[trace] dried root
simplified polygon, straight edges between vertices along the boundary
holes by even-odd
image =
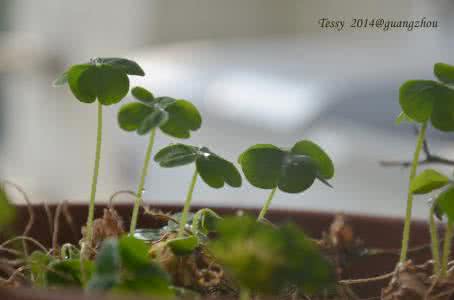
[[[108,238],[119,237],[125,233],[123,221],[116,211],[112,208],[107,208],[109,209],[104,209],[103,217],[95,219],[93,225],[93,238],[89,244],[85,244],[86,238],[86,229],[84,226],[82,229],[82,233],[83,237],[80,243],[84,244],[85,249],[88,249],[88,257],[93,258],[95,257],[97,249],[99,248],[104,240]]]

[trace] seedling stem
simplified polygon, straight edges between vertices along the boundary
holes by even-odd
[[[275,187],[275,188],[271,190],[271,192],[268,197],[259,215],[258,220],[259,221],[263,220],[264,219],[267,212],[269,208],[273,198],[277,189],[277,187]]]
[[[92,180],[90,202],[89,211],[87,223],[87,243],[90,244],[93,237],[93,224],[94,218],[95,202],[97,187],[101,154],[102,138],[102,131],[103,119],[102,104],[98,100],[98,114],[97,119],[98,117],[97,132],[97,139],[95,156],[95,160],[93,176]]]
[[[407,199],[406,215],[405,220],[403,234],[402,245],[400,259],[399,263],[403,263],[406,261],[409,241],[410,233],[411,222],[413,201],[413,194],[411,191],[411,183],[416,174],[417,169],[419,160],[420,153],[422,148],[425,137],[425,134],[427,126],[427,122],[424,122],[421,127],[418,137],[411,168],[410,172],[409,181],[409,187]]]
[[[441,265],[441,276],[444,277],[447,275],[448,264],[449,260],[453,231],[454,227],[453,229],[454,224],[449,221],[446,225],[443,248],[443,253]]]
[[[138,188],[136,195],[137,195],[134,205],[131,221],[130,230],[130,235],[134,234],[137,224],[139,210],[143,197],[145,181],[148,173],[149,165],[151,159],[151,155],[155,137],[156,133],[156,128],[153,128],[150,133],[150,137],[146,152],[144,163]]]
[[[440,270],[440,252],[439,246],[438,231],[436,226],[434,214],[435,210],[435,205],[432,205],[430,209],[429,222],[430,231],[431,239],[432,255],[434,262],[434,274],[438,274]]]
[[[180,221],[180,224],[178,233],[178,237],[183,237],[186,223],[187,223],[188,214],[189,212],[192,199],[193,192],[197,181],[198,173],[197,168],[194,172],[188,192],[184,206]]]

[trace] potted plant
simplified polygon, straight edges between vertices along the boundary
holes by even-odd
[[[103,106],[120,102],[129,92],[129,75],[146,75],[137,63],[123,58],[96,58],[87,63],[72,66],[56,81],[56,85],[68,84],[73,95],[82,103],[98,103],[98,122],[95,164],[88,213],[83,206],[68,206],[63,203],[37,212],[37,206],[17,207],[16,228],[25,227],[24,235],[1,238],[0,250],[2,254],[0,292],[7,299],[51,299],[62,292],[75,299],[88,299],[92,293],[106,295],[173,298],[228,297],[246,299],[273,297],[292,297],[296,299],[361,299],[364,295],[378,299],[449,299],[454,296],[454,281],[450,262],[451,244],[454,227],[454,186],[450,177],[434,169],[427,169],[417,174],[421,151],[427,156],[423,163],[454,163],[429,152],[425,134],[429,124],[442,131],[454,131],[454,66],[440,63],[435,64],[434,71],[438,81],[416,80],[406,82],[401,86],[399,100],[403,111],[397,120],[419,124],[418,137],[412,162],[388,162],[384,164],[411,166],[405,222],[383,218],[347,217],[328,214],[269,211],[270,205],[277,191],[299,193],[309,189],[316,180],[330,187],[329,181],[335,174],[334,164],[326,151],[311,140],[299,140],[290,149],[269,144],[255,144],[239,155],[237,167],[208,148],[176,143],[164,147],[154,155],[154,161],[161,167],[170,168],[193,164],[194,171],[183,208],[167,207],[148,209],[142,203],[143,191],[152,159],[154,141],[157,129],[173,138],[186,139],[202,125],[202,116],[194,105],[186,100],[155,96],[144,87],[135,87],[130,91],[137,101],[123,105],[117,114],[120,128],[149,138],[137,191],[127,193],[134,196],[134,205],[113,206],[112,202],[106,207],[95,203],[101,151]],[[199,177],[208,186],[218,189],[227,185],[234,188],[242,187],[242,177],[239,168],[252,186],[271,191],[259,213],[252,210],[240,213],[233,209],[191,208],[192,196]],[[429,244],[416,248],[409,247],[410,236],[423,243],[424,222],[414,223],[416,232],[410,232],[413,195],[438,191],[428,210]],[[5,183],[0,190],[0,230],[12,222],[15,208],[8,203]],[[47,215],[52,233],[51,244],[42,232]],[[69,232],[72,227],[77,236],[71,239],[66,234],[62,244],[58,243],[59,232]],[[445,220],[443,238],[439,238],[439,228],[436,219]],[[103,215],[95,219],[96,208],[103,209]],[[363,272],[354,266],[362,260]],[[31,219],[22,218],[27,208]],[[424,249],[430,250],[431,257],[424,256]],[[81,219],[83,215],[88,218],[85,227]],[[38,291],[34,288],[43,288],[54,292]],[[280,222],[293,216],[293,222]],[[395,245],[400,239],[401,245],[397,250]],[[398,230],[403,225],[402,239]],[[144,214],[139,218],[142,206]],[[376,244],[387,249],[376,248]]]

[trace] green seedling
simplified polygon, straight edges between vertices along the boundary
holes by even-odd
[[[275,193],[277,189],[289,193],[299,193],[308,189],[317,178],[326,185],[331,186],[327,181],[334,176],[334,167],[330,158],[320,146],[308,140],[298,141],[289,151],[270,144],[258,144],[251,147],[241,154],[238,160],[241,166],[246,178],[253,186],[264,189],[271,189],[271,192],[264,205],[259,215],[258,220],[263,220],[268,210]]]
[[[327,290],[334,285],[334,271],[332,265],[321,255],[313,242],[305,237],[304,233],[291,223],[278,228],[261,223],[250,217],[230,217],[220,220],[216,228],[217,238],[208,243],[208,248],[220,262],[234,276],[241,288],[242,299],[247,299],[248,291],[264,295],[277,295],[285,286],[294,286],[303,292],[310,294]]]
[[[180,138],[189,138],[191,131],[197,130],[201,127],[202,119],[199,112],[195,106],[189,101],[167,97],[154,97],[152,93],[141,87],[136,87],[132,89],[132,94],[139,102],[128,103],[122,106],[118,114],[118,122],[120,127],[126,131],[135,131],[140,135],[145,135],[149,134],[149,141],[146,152],[140,179],[136,195],[136,200],[134,205],[130,228],[130,233],[133,234],[136,228],[140,204],[143,196],[145,182],[147,175],[157,127],[161,129],[161,131],[173,137]]]
[[[412,184],[417,185],[417,183],[412,183],[417,171],[420,153],[425,139],[425,135],[428,123],[430,122],[434,128],[447,132],[454,131],[454,90],[451,85],[454,81],[454,67],[443,63],[438,63],[434,65],[434,73],[439,81],[425,80],[411,80],[406,82],[400,87],[399,98],[400,105],[403,111],[398,118],[398,123],[404,120],[408,120],[420,124],[420,128],[411,166],[409,178],[409,183],[405,221],[404,226],[400,262],[402,263],[406,261],[407,255],[410,232],[410,225],[412,212],[414,188]],[[436,185],[438,183],[431,183]]]
[[[449,177],[433,169],[427,169],[423,171],[412,180],[410,184],[410,192],[413,194],[427,194],[446,186],[451,183]],[[431,238],[431,242],[432,254],[434,262],[434,272],[435,274],[439,273],[445,261],[441,262],[440,257],[439,243],[438,232],[435,221],[436,210],[439,209],[438,199],[435,199],[431,205],[429,216],[429,225]],[[449,236],[449,232],[447,229],[446,232]]]
[[[240,187],[242,183],[241,175],[233,164],[212,152],[206,147],[198,147],[181,144],[173,144],[162,149],[155,155],[154,159],[161,167],[170,168],[190,164],[195,162],[195,169],[187,195],[180,221],[178,237],[183,237],[185,227],[192,199],[192,195],[194,190],[197,179],[199,175],[206,184],[213,188],[222,188],[226,184],[232,187]]]
[[[90,291],[109,291],[109,290],[161,297],[170,297],[174,295],[170,285],[170,279],[167,273],[162,270],[156,263],[151,262],[148,254],[149,246],[142,241],[134,238],[125,236],[118,239],[109,239],[104,242],[97,256],[94,266],[93,275],[88,283],[87,288]]]
[[[127,94],[129,90],[129,80],[128,75],[133,75],[144,76],[145,74],[138,64],[130,60],[121,58],[96,58],[87,63],[73,65],[54,82],[54,86],[68,84],[74,96],[82,103],[94,103],[97,99],[98,103],[98,112],[97,137],[94,168],[92,181],[87,228],[86,242],[90,243],[93,236],[93,231],[94,209],[101,155],[103,115],[102,106],[115,104],[121,101]]]
[[[440,274],[445,277],[447,275],[449,258],[451,252],[452,238],[454,227],[454,186],[452,186],[447,189],[438,195],[438,196],[435,200],[436,205],[438,206],[442,214],[446,215],[447,219],[447,223],[445,227],[445,233],[442,253]]]

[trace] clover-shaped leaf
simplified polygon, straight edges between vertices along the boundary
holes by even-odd
[[[189,164],[195,162],[198,173],[205,183],[214,188],[219,188],[223,187],[225,183],[232,187],[240,187],[242,182],[241,176],[236,167],[230,162],[224,159],[212,152],[206,147],[198,147],[181,144],[172,144],[162,149],[155,155],[154,160],[159,163],[161,167],[174,167]]]
[[[437,206],[437,207],[441,212],[441,214],[443,214],[447,216],[449,222],[452,223],[454,222],[454,187],[450,187],[450,188],[446,190],[439,194],[437,198],[435,199]]]
[[[118,116],[118,121],[121,128],[127,131],[136,131],[141,135],[147,134],[152,129],[158,127],[165,133],[171,136],[179,138],[190,138],[190,132],[199,129],[202,121],[200,114],[196,107],[188,101],[184,100],[177,100],[170,97],[154,97],[152,93],[141,87],[134,87],[132,91],[133,96],[142,103],[135,102],[124,105],[120,110]]]
[[[442,131],[454,131],[454,90],[440,83],[429,80],[412,80],[404,83],[400,88],[399,102],[404,113],[411,119],[420,123],[426,122],[430,119],[433,126]]]
[[[431,192],[444,186],[449,183],[449,178],[443,174],[435,170],[431,169],[426,169],[413,179],[411,183],[410,188],[411,192],[415,194],[425,194]]]
[[[439,80],[444,83],[449,84],[454,84],[454,66],[452,65],[447,64],[443,63],[436,63],[434,66],[434,73],[438,80]]]
[[[75,65],[71,67],[58,78],[53,85],[62,85],[68,83],[72,92],[77,99],[84,103],[93,103],[97,100],[104,105],[109,105],[117,103],[125,97],[129,89],[129,80],[128,75],[137,75],[141,76],[145,75],[143,71],[138,64],[130,60],[119,58],[97,58],[92,60],[88,63]]]
[[[332,161],[322,148],[310,141],[306,140],[302,140],[294,145],[290,150],[285,150],[270,144],[260,144],[252,146],[240,155],[239,162],[248,181],[254,186],[265,189],[273,189],[277,187],[284,192],[293,193],[298,193],[303,191],[310,187],[317,178],[324,183],[329,185],[326,181],[334,176],[334,167]]]

